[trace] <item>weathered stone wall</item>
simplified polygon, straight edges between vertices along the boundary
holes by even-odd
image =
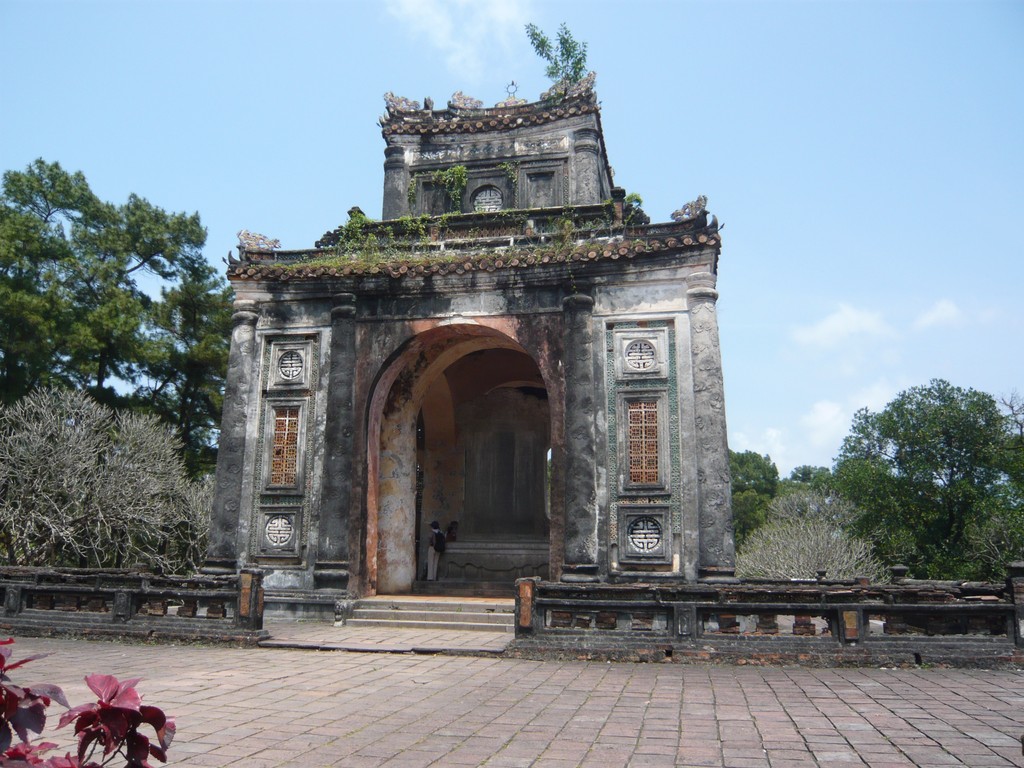
[[[506,350],[533,362],[535,374],[507,373],[515,385],[541,386],[546,393],[547,435],[539,427],[520,430],[540,441],[525,450],[535,465],[545,439],[551,451],[547,525],[549,578],[626,581],[652,578],[692,581],[703,575],[727,575],[731,569],[728,498],[705,490],[709,467],[720,490],[725,451],[716,324],[704,317],[699,337],[693,334],[694,309],[711,301],[716,248],[712,246],[613,260],[536,264],[528,270],[483,272],[432,278],[338,277],[293,282],[247,281],[235,285],[250,336],[236,340],[228,388],[236,403],[244,403],[245,421],[227,422],[242,439],[223,444],[221,461],[241,470],[219,474],[220,505],[215,524],[237,535],[217,537],[218,558],[265,567],[268,588],[303,590],[334,588],[360,594],[408,590],[417,574],[416,532],[435,518],[447,520],[461,512],[467,465],[455,433],[439,440],[445,418],[455,427],[460,385],[445,378],[474,354]],[[638,399],[658,409],[657,448],[651,450],[661,473],[648,485],[627,482],[630,457],[623,413]],[[300,465],[294,487],[268,488],[276,402],[297,407],[302,426],[297,441]],[[416,422],[424,407],[432,419],[426,445],[417,449]],[[633,370],[627,354],[651,348],[655,367]],[[418,461],[426,473],[420,519],[416,515],[415,474]],[[278,540],[291,530],[289,543],[270,546],[266,538],[273,519]],[[282,361],[296,365],[298,380],[283,380]],[[580,434],[584,442],[567,452],[566,440]],[[708,433],[720,441],[701,444],[697,435]],[[650,551],[635,550],[635,542],[657,545]],[[240,501],[232,519],[230,499]],[[452,414],[441,418],[445,399]]]
[[[598,204],[611,198],[611,176],[601,134],[597,109],[583,113],[576,110],[557,119],[531,123],[520,120],[519,125],[507,130],[472,132],[449,132],[430,130],[386,134],[383,218],[389,220],[411,215],[439,215],[448,211],[472,213],[477,194],[486,188],[501,210],[557,207]],[[467,183],[457,207],[432,180],[431,174],[458,165],[467,167]]]
[[[810,663],[828,665],[857,664],[987,666],[1024,663],[1024,622],[1020,621],[1024,563],[1016,563],[1004,584],[938,582],[898,579],[894,584],[870,584],[865,581],[769,582],[609,585],[569,585],[526,579],[517,582],[516,639],[509,653],[520,656],[625,659],[655,661],[726,661],[750,664]]]
[[[263,628],[264,594],[261,571],[243,568],[238,574],[194,577],[171,577],[133,570],[65,569],[10,567],[0,569],[0,603],[3,607],[0,630],[28,635],[58,635],[62,634],[228,642],[253,644],[269,636]]]

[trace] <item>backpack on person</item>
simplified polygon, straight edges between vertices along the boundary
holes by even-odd
[[[446,539],[444,532],[437,530],[433,532],[434,541],[432,546],[438,553],[442,553],[445,551]]]

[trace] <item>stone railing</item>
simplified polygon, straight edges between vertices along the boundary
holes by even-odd
[[[198,639],[253,644],[269,635],[263,628],[263,591],[261,570],[246,569],[234,576],[173,577],[128,570],[0,568],[0,588],[3,598],[3,615],[0,619],[0,630],[23,635],[75,634],[177,639]]]
[[[931,663],[982,666],[1024,662],[1024,564],[1015,564],[1005,584],[943,582],[902,579],[883,585],[860,582],[746,582],[736,583],[593,585],[563,584],[523,578],[517,582],[516,637],[509,654],[531,655],[658,660],[681,659],[723,660],[742,663],[891,664]]]

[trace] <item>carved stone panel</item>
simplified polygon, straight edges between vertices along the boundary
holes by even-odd
[[[632,328],[624,330],[616,330],[613,335],[613,350],[616,378],[621,379],[662,378],[667,377],[668,367],[668,328]]]
[[[671,553],[671,530],[669,509],[668,505],[628,505],[624,504],[619,506],[619,558],[621,563],[653,563],[662,564],[670,561]]]
[[[521,187],[520,192],[520,206],[527,208],[538,208],[562,206],[566,203],[564,189],[566,177],[563,162],[524,163],[520,165],[519,178]]]
[[[299,340],[275,340],[271,342],[271,348],[269,377],[269,385],[271,389],[305,389],[309,387],[311,362],[310,349],[311,345],[309,341],[305,339]]]
[[[302,529],[300,508],[289,506],[263,507],[261,511],[260,541],[259,546],[260,556],[279,556],[294,557],[298,555]]]

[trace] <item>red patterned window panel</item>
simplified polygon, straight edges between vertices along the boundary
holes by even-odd
[[[295,406],[274,408],[274,425],[270,480],[270,486],[295,486],[297,478],[299,423],[299,408]]]
[[[659,482],[659,462],[658,401],[629,401],[627,407],[629,474],[630,484],[655,484]]]

